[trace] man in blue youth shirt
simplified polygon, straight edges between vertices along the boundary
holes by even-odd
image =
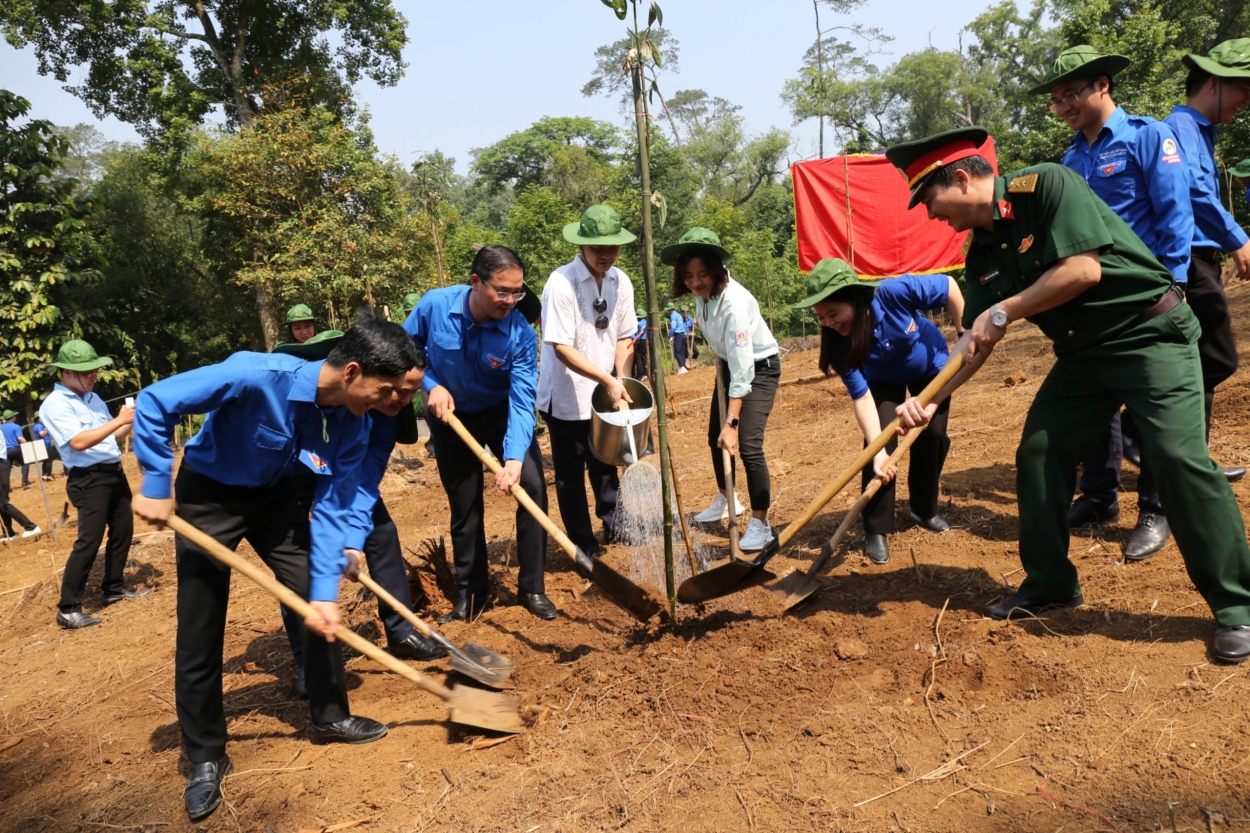
[[[1198,344],[1204,385],[1206,430],[1209,437],[1214,392],[1217,386],[1234,374],[1239,362],[1221,274],[1221,256],[1232,258],[1239,280],[1250,280],[1250,238],[1221,202],[1214,150],[1220,125],[1229,123],[1250,100],[1250,37],[1222,42],[1206,55],[1189,54],[1183,60],[1190,67],[1186,82],[1186,104],[1175,106],[1165,121],[1175,133],[1190,176],[1190,194],[1195,222],[1187,295],[1187,300],[1203,329]],[[1223,468],[1230,482],[1243,478],[1247,469],[1237,466]]]
[[[314,740],[364,743],[383,737],[388,729],[376,721],[349,714],[340,645],[330,640],[339,621],[338,580],[358,556],[347,549],[347,525],[367,442],[368,422],[362,418],[370,408],[386,400],[418,361],[411,342],[400,326],[370,317],[357,322],[325,361],[310,362],[282,354],[236,353],[224,362],[173,376],[142,390],[134,416],[135,453],[146,471],[141,493],[131,502],[135,514],[160,526],[176,508],[180,516],[232,550],[245,538],[282,583],[308,600],[317,614],[308,618],[304,647]],[[220,783],[230,769],[221,683],[224,635],[230,570],[181,538],[177,540],[178,622],[175,673],[176,704],[186,755],[194,766],[183,798],[192,821],[208,817],[221,801]],[[173,472],[172,434],[184,414],[207,414],[202,429],[188,445],[175,482]],[[317,476],[310,521],[295,477],[298,466]]]
[[[32,433],[37,441],[42,441],[50,454],[43,461],[41,465],[41,479],[45,481],[50,481],[53,479],[52,474],[52,458],[51,454],[52,442],[51,437],[45,425],[41,421],[36,421],[32,426]]]
[[[674,307],[670,307],[668,311],[669,317],[669,332],[672,339],[673,352],[678,374],[687,373],[688,347],[688,341],[690,329],[683,314]]]
[[[1061,162],[1081,174],[1095,193],[1126,222],[1182,287],[1187,279],[1190,243],[1194,225],[1189,199],[1188,174],[1171,128],[1151,118],[1129,115],[1113,101],[1114,75],[1132,64],[1125,56],[1103,53],[1087,45],[1064,50],[1047,72],[1045,81],[1030,92],[1051,95],[1051,109],[1076,132]],[[1081,496],[1069,510],[1069,527],[1118,519],[1123,446],[1121,414],[1117,411],[1107,430],[1083,460]],[[1170,535],[1152,472],[1143,460],[1138,485],[1138,521],[1125,547],[1126,561],[1144,560],[1161,550]]]
[[[403,326],[426,354],[428,363],[423,384],[431,435],[438,450],[437,467],[450,504],[453,549],[461,594],[452,612],[438,621],[473,618],[485,605],[488,587],[487,555],[483,511],[483,477],[480,462],[445,420],[452,412],[482,446],[492,449],[503,465],[494,482],[506,494],[517,482],[545,513],[547,506],[543,461],[534,432],[537,371],[537,339],[519,304],[526,298],[523,264],[513,250],[494,244],[480,249],[472,262],[470,283],[426,292]],[[518,598],[531,613],[543,619],[555,619],[556,609],[546,596],[544,578],[546,535],[540,524],[519,506],[516,515],[516,537],[519,563]]]
[[[1244,199],[1247,205],[1250,206],[1250,159],[1243,159],[1236,165],[1229,169],[1229,173],[1240,186],[1245,189],[1244,195]]]
[[[63,345],[52,367],[59,369],[61,378],[40,408],[40,418],[57,445],[66,473],[66,495],[78,512],[78,534],[64,571],[56,621],[64,629],[78,629],[99,624],[101,619],[83,612],[80,602],[107,528],[108,534],[102,588],[104,606],[145,595],[151,590],[131,591],[123,586],[123,574],[133,535],[132,493],[121,463],[121,450],[117,441],[130,434],[134,407],[122,407],[115,418],[99,395],[94,392],[100,369],[114,363],[110,357],[99,357],[93,347],[85,341],[72,340]]]

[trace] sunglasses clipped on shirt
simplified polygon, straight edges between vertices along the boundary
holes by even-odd
[[[599,297],[593,302],[592,306],[595,312],[599,314],[595,321],[595,326],[597,330],[605,330],[610,322],[606,314],[607,304],[605,298]]]

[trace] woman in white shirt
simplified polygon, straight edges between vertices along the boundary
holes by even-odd
[[[662,263],[675,267],[671,295],[675,299],[691,293],[695,296],[697,320],[709,348],[723,361],[717,370],[728,393],[727,415],[722,415],[715,400],[710,412],[708,437],[718,489],[722,492],[709,507],[694,517],[698,523],[713,523],[729,518],[731,496],[735,515],[743,510],[736,494],[727,496],[721,448],[740,455],[744,466],[752,515],[739,546],[745,552],[763,550],[774,538],[767,516],[771,501],[769,472],[763,449],[764,433],[773,404],[780,375],[780,355],[778,345],[761,316],[758,301],[729,275],[726,265],[733,259],[721,245],[718,235],[708,229],[696,227],[687,231],[677,243],[661,251]]]

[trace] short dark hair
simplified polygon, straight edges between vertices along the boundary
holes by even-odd
[[[387,321],[377,316],[370,310],[362,310],[357,313],[353,326],[348,329],[326,359],[328,365],[339,370],[352,362],[359,364],[365,377],[389,378],[406,373],[413,368],[424,366],[424,357],[418,351],[410,335],[398,324]]]
[[[1201,90],[1212,76],[1212,74],[1196,66],[1191,66],[1188,73],[1185,84],[1185,91],[1187,97],[1194,95]]]
[[[955,183],[954,171],[961,170],[966,172],[976,180],[994,175],[993,168],[985,158],[978,155],[963,158],[937,169],[925,184],[924,188],[935,186],[948,187]]]
[[[700,259],[714,276],[714,282],[712,290],[708,296],[712,298],[718,297],[728,283],[728,272],[719,254],[710,249],[690,249],[680,254],[674,264],[672,285],[669,297],[675,299],[690,294],[690,289],[685,285],[684,274],[690,261],[696,258]]]
[[[484,281],[489,281],[498,271],[511,268],[521,269],[523,280],[526,270],[523,261],[515,251],[503,245],[489,245],[483,247],[476,252],[470,267],[470,273],[475,274]]]

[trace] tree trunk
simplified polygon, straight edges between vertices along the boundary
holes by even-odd
[[[271,351],[281,340],[280,327],[274,307],[272,294],[266,284],[259,280],[256,284],[256,300],[257,310],[261,325],[266,351]]]

